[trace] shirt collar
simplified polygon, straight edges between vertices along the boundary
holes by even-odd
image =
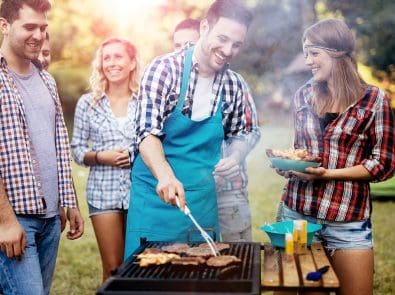
[[[43,66],[41,62],[37,59],[35,60],[31,60],[31,61],[36,68],[40,71],[44,70],[43,69]],[[7,60],[6,59],[4,55],[0,52],[0,63],[2,67],[4,67],[8,66]]]

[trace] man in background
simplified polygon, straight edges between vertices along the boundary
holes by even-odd
[[[39,54],[38,59],[41,63],[44,69],[47,70],[51,61],[50,45],[49,40],[49,36],[48,32],[46,32],[46,36]]]
[[[239,173],[235,176],[231,178],[217,174],[215,176],[217,187],[218,208],[219,222],[222,240],[231,242],[242,241],[252,241],[251,220],[251,212],[249,204],[247,185],[248,179],[245,158],[239,166]],[[255,104],[248,86],[244,83],[245,90],[244,94],[246,106],[246,126],[248,133],[246,136],[246,143],[248,147],[248,154],[255,146],[260,138],[260,132]],[[177,50],[189,43],[195,44],[199,38],[199,21],[192,19],[185,19],[176,26],[173,36],[173,47]],[[228,144],[224,141],[222,147],[222,161],[226,161],[227,156],[229,156]]]
[[[37,61],[45,36],[48,24],[47,13],[52,7],[48,0],[3,0],[0,7],[0,29],[3,36],[0,58],[0,84],[2,88],[0,96],[0,260],[0,290],[5,294],[27,294],[36,295],[49,294],[58,248],[61,228],[59,214],[59,206],[67,208],[67,217],[70,223],[70,229],[67,234],[67,239],[78,239],[84,232],[83,220],[79,211],[71,176],[71,167],[68,135],[54,79],[47,72],[42,70],[42,65]]]
[[[187,18],[178,23],[175,28],[173,35],[173,42],[174,48],[175,50],[179,50],[184,47],[189,42],[195,43],[199,39],[200,21],[195,19]]]

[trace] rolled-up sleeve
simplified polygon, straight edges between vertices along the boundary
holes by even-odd
[[[395,172],[395,144],[394,139],[395,125],[394,114],[388,99],[383,91],[379,91],[378,96],[376,110],[374,117],[374,121],[370,129],[369,137],[373,144],[372,152],[370,158],[363,160],[362,164],[372,175],[375,182],[383,181],[393,176]]]
[[[88,95],[83,95],[79,100],[76,107],[74,119],[73,135],[72,136],[71,147],[73,159],[80,165],[84,165],[85,167],[84,160],[85,154],[90,150],[89,145],[90,134],[89,121],[88,115],[90,104],[89,102],[90,100]]]
[[[168,101],[169,91],[172,79],[170,70],[163,61],[157,59],[152,62],[146,70],[141,81],[140,89],[138,97],[136,120],[136,134],[137,138],[136,142],[137,146],[143,139],[149,135],[161,136],[163,133],[163,124],[165,119],[165,115],[168,111],[169,106]]]

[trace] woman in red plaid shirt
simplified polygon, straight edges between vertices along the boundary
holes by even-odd
[[[295,136],[294,147],[307,150],[310,155],[322,157],[322,165],[318,168],[307,168],[306,173],[277,171],[289,179],[282,195],[283,205],[278,212],[281,220],[303,219],[324,225],[322,229],[315,237],[324,243],[332,255],[332,262],[341,284],[341,294],[373,294],[373,246],[371,220],[372,207],[369,184],[372,181],[382,181],[391,177],[395,168],[394,115],[385,93],[379,88],[364,84],[358,75],[354,53],[355,41],[351,31],[343,21],[331,19],[321,21],[306,29],[303,36],[303,49],[307,65],[311,68],[313,78],[300,88],[296,93],[294,101],[295,127]]]

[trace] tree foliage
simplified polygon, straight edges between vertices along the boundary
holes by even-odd
[[[395,18],[394,14],[395,10],[395,2],[392,0],[350,0],[346,1],[338,0],[322,0],[328,10],[335,12],[340,12],[344,17],[349,26],[355,30],[358,43],[358,47],[362,61],[375,69],[390,73],[394,71],[395,57]]]

